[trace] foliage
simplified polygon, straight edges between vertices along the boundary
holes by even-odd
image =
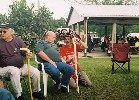
[[[11,10],[11,13],[9,15],[9,22],[12,23],[13,26],[15,31],[16,31],[17,34],[15,35],[21,36],[24,41],[25,41],[29,46],[30,42],[35,34],[31,31],[31,26],[30,22],[31,24],[33,20],[32,21],[33,15],[32,11],[33,9],[33,4],[32,7],[28,7],[26,4],[26,0],[20,0],[22,1],[17,1],[13,3],[14,4],[10,6]]]
[[[53,19],[52,14],[45,6],[40,7],[40,9],[36,11],[33,10],[34,6],[34,4],[30,5],[32,6],[30,7],[26,5],[26,0],[19,0],[21,1],[16,1],[11,5],[10,6],[11,11],[8,16],[0,15],[1,19],[0,22],[7,22],[6,19],[7,16],[8,18],[8,23],[9,22],[13,24],[13,27],[16,32],[16,35],[21,36],[21,37],[26,43],[29,47],[29,48],[33,50],[34,46],[34,45],[39,39],[43,39],[44,37],[45,31],[52,30],[52,31],[56,31],[56,29],[62,26],[63,26],[67,25],[64,23],[66,22],[64,18],[62,18],[58,20]],[[5,19],[4,18],[5,16]]]
[[[5,15],[1,14],[0,15],[0,24],[3,23],[7,22],[8,19],[6,15],[4,14]]]
[[[104,36],[105,32],[105,25],[89,25],[88,29],[90,33],[91,32],[94,32],[99,33],[99,35],[98,33],[99,37]],[[128,26],[124,26],[125,28],[125,35],[126,35],[133,32],[134,33],[139,33],[139,25],[130,25]],[[122,35],[123,29],[123,25],[117,25],[117,29],[116,32],[117,30],[117,35],[120,36]],[[111,36],[112,32],[112,25],[108,25],[107,28],[107,36]]]
[[[137,0],[83,0],[86,2],[97,5],[137,5]]]
[[[56,20],[58,25],[61,27],[65,27],[63,28],[67,27],[66,22],[67,21],[63,18],[59,18],[61,19]]]
[[[38,11],[34,12],[33,11],[33,15],[34,15],[32,20],[33,20],[31,24],[32,25],[31,29],[33,33],[34,32],[38,35],[39,39],[42,39],[44,37],[45,31],[51,30],[50,29],[50,23],[52,19],[52,17],[51,19],[52,14],[48,9],[43,6],[44,7],[41,7]]]
[[[127,33],[139,33],[139,25],[135,25],[131,26],[128,26],[126,34]]]

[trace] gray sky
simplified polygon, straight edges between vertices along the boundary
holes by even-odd
[[[58,19],[62,17],[67,18],[70,8],[70,5],[66,2],[64,1],[66,0],[40,0],[40,5],[45,5],[48,9],[49,7],[50,12],[53,12],[54,13],[53,16],[55,19]],[[3,13],[8,13],[9,5],[11,5],[13,0],[0,0],[0,13],[5,14]],[[27,4],[30,5],[32,3],[36,4],[35,5],[35,11],[38,7],[37,1],[39,0],[27,0]]]
[[[48,9],[49,7],[49,11],[54,13],[53,16],[55,19],[58,19],[62,17],[67,18],[69,13],[70,7],[70,5],[66,2],[64,2],[69,0],[39,0],[40,2],[40,5],[45,5]],[[11,5],[13,1],[17,1],[15,0],[0,0],[0,13],[5,14],[3,13],[8,13],[9,5]],[[36,4],[35,5],[35,10],[39,9],[38,8],[38,6],[37,2],[38,0],[31,0],[27,0],[27,4],[30,5],[32,3]],[[83,1],[81,0],[76,0],[79,1]],[[75,0],[71,0],[69,1],[73,1]]]

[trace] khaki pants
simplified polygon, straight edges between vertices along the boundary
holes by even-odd
[[[25,76],[29,75],[28,74],[28,71],[27,64],[23,64],[25,65],[23,67],[19,69],[19,68],[13,66],[9,66],[2,68],[0,66],[0,76],[10,77],[12,84],[14,90],[16,94],[16,97],[22,96],[21,95],[22,90],[20,80],[20,75]],[[36,92],[41,90],[40,87],[40,73],[38,69],[31,66],[30,67],[30,74],[32,79],[33,87],[33,92]]]
[[[85,86],[90,86],[92,84],[88,77],[84,71],[78,70],[78,80],[79,84],[83,84]],[[71,86],[69,87],[76,88],[76,84],[74,79],[71,77],[70,80],[69,84]]]

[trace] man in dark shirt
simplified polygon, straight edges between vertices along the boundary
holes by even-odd
[[[1,34],[0,43],[0,76],[3,76],[10,77],[14,90],[16,94],[16,99],[19,100],[24,100],[24,99],[21,93],[22,91],[20,80],[20,75],[27,76],[28,73],[26,72],[28,71],[27,64],[24,64],[23,59],[25,57],[31,58],[32,56],[32,52],[28,53],[21,51],[20,52],[20,48],[26,48],[26,46],[22,39],[17,37],[13,36],[14,30],[12,29],[10,24],[3,24],[1,25],[0,26],[2,34],[1,32],[0,36]],[[30,67],[30,72],[32,80],[33,86],[33,94],[32,94],[35,98],[44,99],[44,97],[40,92],[40,73],[38,69],[31,66]]]
[[[56,38],[56,34],[54,32],[50,31],[48,31],[45,36],[45,40],[40,40],[37,44],[35,48],[36,54],[37,52],[38,61],[39,61],[44,64],[44,68],[47,74],[48,73],[51,77],[56,83],[55,86],[56,87],[58,88],[54,88],[58,91],[61,90],[62,92],[66,92],[67,91],[67,87],[69,83],[69,81],[71,77],[74,72],[74,70],[70,65],[66,64],[64,60],[62,60],[62,59],[59,52],[58,48],[54,42]],[[63,75],[61,80],[60,78],[60,71]]]

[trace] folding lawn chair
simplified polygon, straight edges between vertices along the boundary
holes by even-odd
[[[113,50],[112,55],[113,53],[113,58],[111,58],[112,64],[112,73],[114,73],[120,68],[126,73],[130,72],[130,56],[129,55],[130,45],[126,43],[127,44],[113,44]],[[128,69],[125,69],[124,66],[127,61],[128,65]],[[118,65],[119,66],[115,69],[114,70],[115,65],[114,64]]]

